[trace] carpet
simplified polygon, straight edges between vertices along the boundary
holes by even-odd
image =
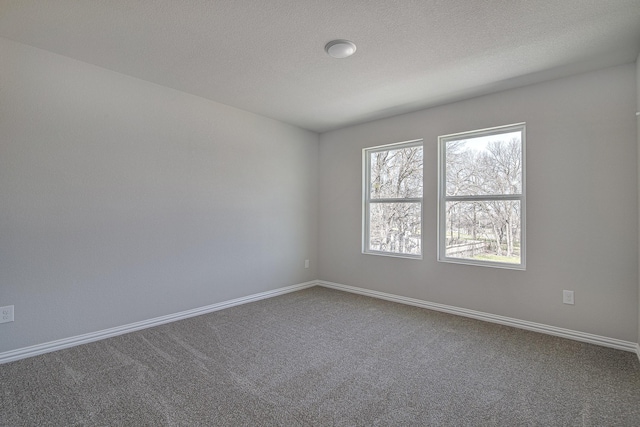
[[[344,426],[640,426],[640,362],[631,353],[320,287],[316,287],[64,350],[0,365],[0,425],[7,426]]]

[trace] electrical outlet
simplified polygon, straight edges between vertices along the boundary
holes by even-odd
[[[0,323],[13,322],[14,320],[14,307],[15,306],[12,305],[8,306],[0,307]]]
[[[309,261],[307,258],[304,263],[304,268],[307,269],[309,268]]]
[[[565,304],[574,305],[574,291],[567,290],[563,290],[563,303]]]

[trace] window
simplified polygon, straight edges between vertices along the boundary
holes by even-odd
[[[439,137],[439,201],[438,260],[450,262],[519,269],[525,269],[525,123]]]
[[[423,152],[422,139],[408,142],[363,149],[364,180],[363,237],[363,253],[414,258],[422,258],[422,232],[423,162]]]

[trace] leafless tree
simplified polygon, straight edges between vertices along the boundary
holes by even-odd
[[[522,162],[521,143],[519,139],[515,138],[508,141],[496,140],[488,143],[482,150],[472,149],[465,140],[451,142],[447,143],[446,168],[446,188],[447,196],[475,196],[520,194],[522,190]],[[515,257],[521,231],[520,216],[520,202],[516,200],[479,200],[477,201],[458,201],[448,202],[446,207],[448,231],[447,246],[463,243],[469,240],[476,241],[480,239],[490,242],[487,249],[497,256]]]
[[[423,164],[423,151],[421,146],[414,146],[400,149],[376,152],[372,153],[370,161],[371,175],[371,200],[381,200],[385,202],[370,204],[370,249],[388,252],[411,254],[420,254],[421,216],[421,207],[419,203],[403,201],[404,198],[422,198]]]

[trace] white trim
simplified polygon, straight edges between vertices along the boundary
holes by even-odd
[[[363,151],[372,152],[387,151],[389,150],[406,148],[402,146],[417,146],[422,145],[424,141],[422,137],[417,139],[409,140],[392,143],[379,145],[378,146],[368,147],[364,148]]]
[[[637,353],[640,359],[640,345],[636,343],[557,327],[488,313],[411,298],[362,288],[324,281],[317,281],[318,285],[324,287],[372,297],[404,304],[476,319],[509,326],[588,343]]]
[[[526,122],[517,123],[492,127],[476,130],[465,131],[451,134],[443,135],[439,138],[455,138],[462,139],[466,136],[471,135],[475,137],[488,136],[492,135],[496,133],[505,133],[511,129],[526,125]]]
[[[302,283],[210,305],[181,312],[99,331],[0,353],[0,364],[6,363],[108,338],[216,311],[316,286],[324,287],[433,310],[542,333],[593,344],[637,353],[640,362],[640,344],[552,326],[441,304],[337,283],[317,280]]]
[[[206,306],[180,312],[103,330],[26,347],[0,353],[0,364],[6,363],[42,354],[92,342],[132,332],[196,316],[213,312],[232,307],[304,289],[317,285],[316,280],[284,287]]]

